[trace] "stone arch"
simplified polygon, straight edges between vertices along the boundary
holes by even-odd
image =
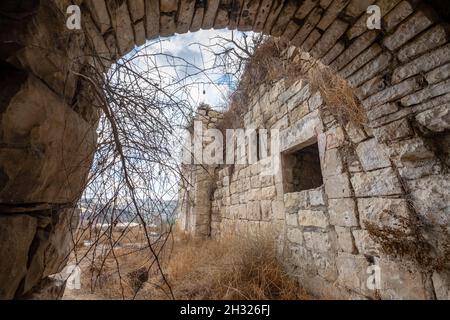
[[[431,219],[448,221],[449,179],[442,166],[443,161],[448,168],[448,104],[450,100],[449,35],[445,14],[441,17],[434,8],[442,8],[442,1],[433,1],[428,5],[424,1],[288,0],[195,0],[131,0],[76,0],[30,0],[25,2],[3,1],[0,7],[2,22],[0,26],[2,76],[0,107],[2,126],[2,139],[0,165],[0,199],[2,212],[21,215],[2,215],[0,229],[12,225],[17,227],[24,243],[15,249],[5,244],[13,241],[2,237],[1,253],[13,251],[15,263],[23,267],[13,282],[0,278],[0,283],[8,282],[9,287],[0,292],[1,297],[23,296],[39,283],[40,279],[55,271],[46,269],[38,260],[28,261],[36,270],[31,275],[25,261],[36,252],[28,253],[32,241],[38,241],[39,224],[31,213],[39,213],[55,218],[76,200],[82,188],[94,150],[96,114],[88,85],[77,75],[85,64],[102,69],[148,39],[202,29],[225,28],[254,31],[289,39],[292,43],[327,65],[351,84],[367,112],[373,135],[388,151],[419,210]],[[82,31],[70,30],[65,27],[67,6],[78,3],[82,10]],[[382,15],[382,30],[368,30],[366,9],[369,4],[378,4]],[[423,204],[428,197],[434,198],[431,206]],[[61,145],[68,147],[61,153]],[[42,241],[45,249],[49,242]],[[102,58],[101,63],[93,55]]]

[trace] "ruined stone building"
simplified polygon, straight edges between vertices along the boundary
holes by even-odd
[[[203,29],[226,28],[258,32],[290,40],[292,45],[322,62],[350,84],[364,109],[368,122],[362,128],[338,122],[323,98],[305,79],[288,85],[282,81],[260,88],[243,120],[245,128],[279,129],[280,149],[269,157],[256,159],[252,164],[188,167],[190,185],[184,194],[189,198],[182,202],[180,221],[186,231],[201,237],[218,237],[228,232],[254,232],[265,227],[276,230],[279,255],[289,270],[312,294],[337,298],[426,299],[448,299],[450,290],[449,251],[450,183],[448,169],[450,162],[450,50],[448,22],[449,16],[445,1],[357,0],[250,1],[208,0],[43,0],[17,1],[8,0],[0,2],[0,139],[0,299],[28,297],[53,288],[49,276],[61,270],[70,249],[69,225],[76,217],[75,206],[84,187],[95,149],[99,97],[93,94],[92,83],[82,75],[87,66],[101,72],[132,49],[149,39]],[[82,30],[71,30],[66,27],[67,7],[73,4],[81,6]],[[380,9],[381,28],[368,28],[367,7],[373,3]],[[367,285],[368,272],[375,266],[381,270],[381,285],[375,289]],[[274,175],[262,174],[274,159],[279,162],[281,171]],[[208,123],[221,116],[204,111],[202,117]]]

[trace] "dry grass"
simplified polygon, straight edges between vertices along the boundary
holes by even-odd
[[[223,119],[218,123],[217,127],[221,130],[237,128],[241,128],[243,124],[243,119],[245,114],[251,105],[251,99],[258,91],[260,86],[264,84],[271,84],[283,78],[288,84],[298,79],[300,75],[304,73],[304,66],[299,60],[295,62],[287,57],[286,51],[289,47],[289,43],[284,40],[271,37],[262,42],[255,51],[254,55],[245,67],[242,77],[236,90],[230,97],[228,105],[228,109],[224,114]]]
[[[276,256],[274,246],[274,240],[269,233],[255,236],[227,237],[218,241],[212,240],[188,240],[185,245],[175,250],[167,266],[167,271],[174,285],[175,296],[179,299],[304,299],[308,297],[293,279],[284,272]]]
[[[311,299],[299,286],[297,282],[285,273],[276,256],[273,237],[268,234],[254,236],[230,237],[219,240],[196,240],[177,233],[172,241],[161,253],[165,274],[170,283],[175,299]],[[97,298],[156,299],[171,299],[168,288],[156,271],[149,267],[149,262],[144,251],[119,248],[114,250],[119,262],[121,276],[117,271],[117,264],[111,252],[101,267],[100,259],[88,267],[83,267],[82,290],[71,292],[71,295],[84,295],[92,292]],[[98,278],[96,288],[90,288],[92,278]],[[73,298],[77,296],[68,296]]]
[[[292,49],[286,41],[268,37],[256,50],[254,55],[246,67],[241,80],[237,89],[231,96],[228,105],[228,109],[224,114],[223,120],[218,124],[218,128],[224,132],[228,129],[239,128],[243,127],[243,120],[251,105],[253,97],[257,96],[260,86],[264,84],[272,84],[283,79],[287,88],[298,79],[305,79],[311,84],[313,91],[320,91],[327,107],[339,122],[344,125],[350,122],[358,126],[368,123],[366,113],[359,102],[348,82],[337,75],[328,67],[308,55],[305,59],[298,49],[288,53]]]
[[[334,73],[329,67],[325,66],[318,62],[309,70],[307,78],[308,79],[313,91],[320,91],[321,94],[328,109],[340,123],[345,125],[346,123],[351,122],[357,125],[362,125],[367,123],[367,118],[366,113],[347,81]]]

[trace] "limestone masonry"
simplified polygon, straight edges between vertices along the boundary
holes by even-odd
[[[310,292],[322,297],[401,299],[450,299],[450,220],[450,111],[450,51],[447,4],[443,1],[357,0],[235,0],[36,0],[24,1],[2,0],[0,6],[0,139],[0,299],[58,297],[61,291],[49,276],[62,270],[71,247],[69,228],[76,224],[78,212],[74,208],[83,189],[95,150],[99,97],[93,94],[91,81],[82,75],[100,73],[132,49],[149,39],[211,28],[250,30],[289,39],[293,45],[332,68],[335,73],[348,80],[363,105],[369,121],[363,128],[341,124],[328,112],[321,96],[304,80],[287,87],[282,80],[270,87],[261,87],[245,117],[245,127],[280,129],[281,143],[280,153],[281,174],[266,177],[259,174],[267,164],[263,158],[253,165],[185,167],[192,185],[183,191],[180,220],[186,231],[201,237],[218,237],[230,232],[254,232],[267,228],[275,230],[280,256],[291,274]],[[66,8],[73,3],[81,6],[82,30],[66,29]],[[381,29],[368,30],[366,9],[369,4],[379,5],[382,17]],[[374,265],[380,270],[380,286],[373,290],[366,284]],[[206,124],[221,116],[205,110],[198,115]]]

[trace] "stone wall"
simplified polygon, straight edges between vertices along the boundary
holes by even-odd
[[[270,156],[251,164],[243,164],[208,166],[193,165],[189,167],[191,192],[211,200],[210,206],[202,204],[201,208],[192,207],[188,214],[191,218],[197,214],[204,218],[201,231],[210,220],[211,233],[193,233],[198,236],[210,235],[216,237],[234,234],[274,231],[277,238],[279,255],[289,272],[310,292],[320,297],[390,299],[449,299],[448,271],[448,214],[449,192],[440,187],[448,183],[448,160],[427,144],[426,139],[413,129],[419,116],[402,119],[412,131],[406,136],[394,136],[403,127],[398,122],[393,129],[391,123],[358,126],[350,122],[343,124],[332,115],[332,106],[326,106],[320,92],[313,92],[308,81],[302,79],[287,87],[283,80],[271,86],[263,86],[255,93],[252,105],[244,118],[244,128],[269,129],[280,129],[280,152],[275,154],[282,168],[274,175],[263,174],[274,160]],[[318,150],[323,186],[295,192],[289,184],[294,173],[307,180],[318,174],[309,164],[307,170],[292,172],[306,163],[297,162],[289,163],[295,150]],[[380,286],[376,291],[367,287],[368,272],[371,266],[379,266],[381,274]],[[186,218],[186,207],[180,207],[181,220]],[[431,172],[423,171],[428,163],[434,168]],[[186,189],[182,188],[179,199],[185,199]],[[205,175],[209,177],[208,184],[195,181],[204,179]],[[247,153],[250,143],[247,137],[246,143]],[[421,255],[416,255],[417,250],[424,250]],[[235,145],[236,154],[240,146]]]
[[[41,210],[40,204],[52,209],[52,214],[73,206],[83,189],[95,148],[95,131],[100,103],[88,77],[101,72],[132,49],[149,39],[203,29],[224,28],[255,31],[291,40],[292,44],[311,54],[350,82],[363,103],[370,120],[371,128],[367,134],[383,144],[391,162],[396,168],[395,174],[419,215],[432,222],[431,232],[435,240],[441,234],[437,226],[449,222],[448,175],[443,163],[448,166],[449,127],[448,106],[450,100],[448,27],[445,21],[448,11],[442,10],[443,1],[430,1],[372,0],[313,0],[297,1],[263,0],[259,1],[197,0],[33,0],[25,1],[5,0],[0,2],[0,124],[0,193],[1,215],[9,218],[18,211],[34,219],[34,212]],[[82,30],[69,30],[66,26],[66,8],[72,4],[80,5],[82,16]],[[382,26],[381,30],[368,30],[366,8],[374,2],[381,8]],[[376,179],[377,173],[371,172],[352,175],[352,182],[362,187],[353,191],[357,197],[378,192],[364,187],[364,182]],[[10,240],[0,242],[1,252],[18,250]],[[393,169],[380,168],[379,173],[391,178]],[[31,249],[24,244],[20,256],[27,256]],[[0,265],[7,269],[9,260],[2,257]],[[347,179],[343,173],[331,179]],[[438,240],[433,246],[444,252]],[[27,236],[34,232],[22,226]],[[27,268],[23,259],[18,268]],[[433,276],[444,284],[443,276]],[[271,187],[267,185],[266,193],[271,194]],[[3,293],[0,298],[12,296]],[[299,117],[305,110],[297,111]]]

